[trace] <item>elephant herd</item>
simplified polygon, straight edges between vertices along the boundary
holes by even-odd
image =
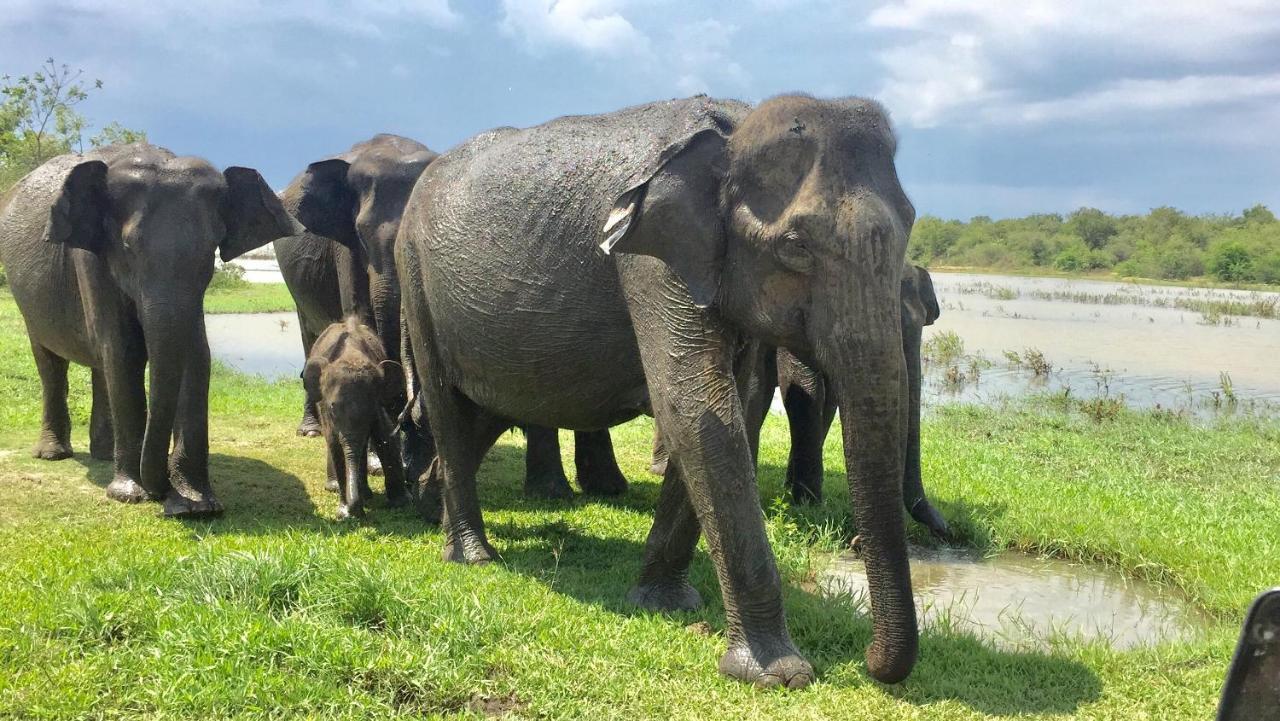
[[[141,143],[49,160],[0,198],[0,255],[29,334],[43,389],[43,420],[35,455],[50,461],[71,456],[66,374],[69,360],[92,368],[91,455],[115,461],[108,496],[124,502],[163,501],[166,516],[208,515],[223,510],[207,479],[209,360],[201,303],[218,254],[225,262],[271,241],[297,309],[306,359],[300,436],[324,435],[330,488],[340,493],[339,517],[364,513],[370,449],[381,462],[390,504],[416,499],[422,514],[442,525],[445,559],[477,564],[498,558],[487,537],[475,479],[481,460],[503,431],[519,426],[527,433],[526,492],[544,497],[570,496],[555,429],[573,429],[578,482],[587,494],[625,493],[607,429],[644,413],[655,417],[654,471],[664,476],[632,603],[658,611],[700,606],[687,572],[699,538],[705,538],[724,598],[727,646],[720,672],[759,685],[804,686],[814,675],[788,634],[778,573],[759,506],[755,458],[761,424],[777,388],[787,408],[793,441],[786,480],[796,503],[821,499],[823,440],[839,408],[851,503],[867,569],[873,629],[867,671],[881,682],[904,680],[916,661],[918,638],[902,510],[941,536],[947,524],[924,496],[919,464],[920,330],[939,315],[928,272],[905,263],[906,242],[916,214],[895,173],[896,139],[884,110],[873,101],[785,95],[754,105],[700,96],[480,133],[440,156],[407,138],[382,134],[308,166],[278,197],[247,167],[224,170]]]

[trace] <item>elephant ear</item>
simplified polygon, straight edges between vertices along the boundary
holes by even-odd
[[[640,182],[629,188],[616,199],[603,229],[604,238],[599,247],[607,254],[615,252],[649,255],[664,261],[687,285],[696,306],[706,308],[713,304],[718,292],[724,256],[724,233],[719,211],[719,193],[725,165],[726,139],[717,129],[702,129],[667,146],[658,156],[654,167],[645,170]]]
[[[256,170],[242,167],[231,167],[223,171],[228,190],[224,219],[227,234],[220,245],[220,258],[226,262],[279,238],[298,234],[304,231],[301,225],[286,212],[279,199]]]
[[[60,243],[97,252],[106,246],[107,240],[104,223],[108,213],[109,203],[106,190],[108,168],[104,162],[97,160],[88,160],[80,163],[73,167],[64,180],[51,208],[44,236],[45,242]]]
[[[915,269],[917,277],[917,292],[924,309],[924,325],[932,325],[940,316],[940,305],[934,290],[931,276],[926,269],[916,265]]]
[[[901,299],[904,316],[903,322],[922,327],[933,324],[940,315],[940,310],[929,273],[919,266],[907,265],[903,271],[901,283]]]
[[[348,247],[354,247],[361,242],[355,228],[356,195],[348,180],[349,162],[339,157],[311,163],[301,175],[297,206],[293,211],[303,226],[312,233],[330,238]]]

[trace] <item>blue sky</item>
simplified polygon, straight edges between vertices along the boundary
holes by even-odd
[[[866,2],[739,0],[733,3],[671,0],[243,0],[0,0],[0,73],[33,71],[48,55],[106,83],[82,108],[96,124],[114,120],[147,131],[152,142],[224,165],[255,166],[278,189],[310,161],[335,153],[379,131],[405,134],[442,151],[476,132],[499,125],[529,126],[563,114],[607,111],[629,104],[702,92],[753,101],[794,89],[822,96],[869,95],[890,108],[901,136],[898,170],[920,212],[956,218],[1068,211],[1083,204],[1123,213],[1169,204],[1194,212],[1234,212],[1260,201],[1280,210],[1280,3],[1273,0],[873,0]]]

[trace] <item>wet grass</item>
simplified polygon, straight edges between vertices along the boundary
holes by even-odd
[[[1011,301],[1024,297],[1036,300],[1054,302],[1065,302],[1094,305],[1127,305],[1181,309],[1201,314],[1205,318],[1219,319],[1231,316],[1270,319],[1280,318],[1280,297],[1271,294],[1248,297],[1223,292],[1219,287],[1197,287],[1187,292],[1177,292],[1135,284],[1116,291],[1098,292],[1069,289],[1029,289],[1024,292],[1012,287],[987,281],[975,281],[955,286],[954,291],[962,295],[979,295],[996,300]],[[1215,320],[1212,325],[1220,324],[1221,320]]]
[[[296,382],[267,383],[218,368],[211,390],[212,475],[228,510],[224,519],[187,523],[163,520],[154,505],[123,506],[104,499],[109,465],[87,459],[88,377],[80,368],[71,377],[77,458],[53,464],[27,457],[38,426],[38,384],[19,318],[10,298],[0,298],[0,526],[0,718],[429,718],[503,715],[515,718],[754,718],[983,719],[1030,715],[1087,719],[1210,718],[1236,633],[1224,624],[1201,639],[1128,652],[1064,639],[1047,652],[1007,652],[943,624],[925,629],[917,671],[902,685],[887,688],[868,679],[862,657],[870,627],[851,599],[821,599],[810,589],[822,559],[852,538],[837,432],[827,448],[827,501],[816,508],[792,509],[783,500],[787,429],[771,416],[761,448],[761,497],[784,579],[789,625],[820,676],[814,687],[798,693],[766,693],[720,678],[713,670],[723,648],[724,617],[712,565],[700,549],[691,578],[708,603],[702,611],[668,616],[637,612],[622,601],[638,567],[659,483],[646,472],[651,422],[642,419],[616,429],[614,442],[633,489],[621,500],[538,502],[520,496],[523,438],[506,433],[481,469],[481,497],[500,563],[473,569],[440,562],[441,535],[405,510],[386,509],[377,498],[367,520],[346,526],[331,520],[336,500],[323,490],[324,464],[319,442],[293,435],[302,396]],[[1124,410],[1100,425],[1076,408],[1035,401],[1001,408],[942,407],[927,415],[924,430],[924,471],[934,499],[964,543],[983,549],[1016,548],[1099,562],[1181,590],[1210,612],[1235,622],[1254,593],[1280,579],[1280,429],[1259,423],[1225,422],[1202,428],[1176,418]]]

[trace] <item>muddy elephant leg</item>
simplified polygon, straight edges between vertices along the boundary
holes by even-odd
[[[147,500],[162,500],[151,497],[139,483],[142,445],[146,420],[145,372],[146,354],[141,342],[141,332],[138,328],[136,333],[125,333],[123,340],[104,342],[102,374],[105,381],[114,439],[114,468],[113,479],[106,489],[107,496],[120,502],[135,503]]]
[[[783,399],[787,414],[791,441],[786,481],[794,502],[798,504],[820,503],[822,499],[823,461],[823,445],[829,426],[826,381],[819,372],[804,365],[784,350],[779,350],[778,367],[782,379]]]
[[[700,593],[688,582],[688,569],[702,531],[687,492],[685,482],[675,463],[668,463],[655,514],[655,520],[646,542],[644,559],[639,579],[627,596],[629,602],[652,611],[687,611],[699,609],[703,603]]]
[[[526,474],[524,484],[524,495],[536,498],[559,499],[572,497],[573,493],[563,469],[557,429],[531,425],[525,428],[527,445],[526,452]]]
[[[652,474],[665,477],[669,461],[669,455],[662,441],[657,419],[655,417],[654,424],[654,434],[652,446],[650,471]]]
[[[90,425],[90,456],[98,460],[111,460],[114,455],[114,433],[112,425],[110,404],[106,380],[102,370],[95,368],[91,372],[92,386],[92,403]]]
[[[922,372],[920,352],[921,331],[919,327],[904,329],[904,352],[908,377],[908,417],[903,489],[904,505],[914,520],[928,528],[935,537],[946,540],[949,536],[950,530],[944,517],[928,500],[923,486],[920,459],[921,378]]]
[[[297,435],[305,437],[317,437],[321,435],[321,428],[318,414],[313,400],[304,395],[304,405],[302,418],[296,431]],[[315,333],[310,332],[301,310],[298,310],[298,319],[304,352],[303,357],[304,361],[310,357],[311,349],[317,337]]]
[[[677,466],[716,568],[726,615],[726,650],[718,666],[723,674],[763,686],[802,687],[813,680],[813,668],[798,652],[788,632],[782,601],[781,580],[767,536],[734,365],[737,343],[714,319],[693,306],[663,306],[659,311],[644,303],[635,303],[632,314],[654,411],[673,465]],[[629,297],[644,297],[629,287],[625,274],[623,282]],[[684,530],[675,543],[686,544],[691,531]]]
[[[193,345],[184,370],[174,431],[174,443],[169,459],[170,490],[164,502],[165,516],[192,517],[219,515],[224,511],[223,505],[214,493],[209,478],[208,402],[210,357],[202,317],[199,326],[195,331]]]
[[[618,466],[612,444],[609,429],[599,431],[583,432],[575,432],[575,464],[578,483],[584,493],[600,496],[619,496],[627,491],[628,481]]]
[[[403,465],[399,439],[391,419],[384,413],[380,413],[372,435],[374,449],[383,469],[386,497],[389,506],[396,507],[408,504],[410,499],[405,480],[405,470]]]
[[[40,436],[32,451],[33,457],[45,460],[60,460],[72,457],[73,453],[70,443],[70,420],[67,402],[68,386],[67,378],[68,361],[32,341],[31,346],[42,387],[42,420]]]

